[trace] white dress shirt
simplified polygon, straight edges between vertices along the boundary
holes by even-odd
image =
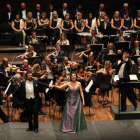
[[[11,14],[11,10],[10,12],[9,10],[8,15],[9,20],[10,20]]]
[[[47,79],[53,79],[53,77],[52,73],[49,73]],[[51,71],[48,65],[46,65],[46,69],[47,71]]]
[[[52,20],[52,12],[50,12],[50,20]]]
[[[33,81],[31,81],[27,80],[25,84],[26,90],[26,99],[30,99],[30,98],[34,99],[35,98],[34,94]]]
[[[26,19],[26,10],[23,10],[22,13],[22,17],[25,21]]]
[[[37,20],[41,19],[40,18],[40,12],[37,12]]]
[[[107,23],[108,22],[104,22],[104,29],[106,29]]]
[[[63,15],[65,18],[66,12],[66,10],[63,9]]]
[[[139,46],[137,46],[136,48],[135,46],[136,54],[139,54]]]

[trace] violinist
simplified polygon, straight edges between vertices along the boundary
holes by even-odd
[[[80,59],[81,57],[83,61],[83,65],[86,65],[87,62],[89,57],[93,55],[93,53],[90,47],[90,45],[87,45],[84,52],[83,50],[79,56]]]
[[[29,45],[26,51],[21,57],[22,60],[29,57],[36,57],[37,55],[38,54],[34,51],[34,47],[31,45]]]
[[[61,75],[60,76],[61,82],[65,81],[69,81],[70,79],[69,80],[69,75],[66,74],[66,70],[64,69],[63,69],[60,71]]]

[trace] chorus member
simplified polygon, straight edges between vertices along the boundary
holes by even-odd
[[[59,10],[58,14],[60,18],[64,20],[67,13],[70,13],[70,10],[66,7],[68,7],[68,4],[67,3],[63,3],[62,7],[63,8]]]
[[[41,42],[40,38],[36,36],[36,32],[34,30],[31,35],[28,39],[28,44],[40,44]]]
[[[34,50],[34,47],[31,45],[29,45],[26,51],[21,57],[22,60],[29,57],[33,57],[37,56],[37,54]]]
[[[132,65],[131,61],[128,58],[128,54],[126,53],[124,53],[122,57],[122,61],[120,60],[119,59],[117,68],[119,80],[120,84],[123,82],[123,83],[128,82],[130,82],[129,73],[131,69]],[[120,85],[120,90],[121,94],[121,111],[126,111],[127,109],[126,102],[127,96],[129,100],[134,106],[134,110],[138,109],[137,108],[137,103],[135,99],[135,94],[133,90],[133,87],[129,84],[122,84],[124,85]]]
[[[125,16],[126,11],[130,16],[131,18],[132,16],[132,9],[129,8],[129,4],[128,3],[124,3],[123,6],[123,7],[120,11],[120,16],[123,18],[125,18],[126,14]]]
[[[36,4],[36,8],[34,12],[33,13],[33,18],[37,19],[35,20],[40,20],[41,16],[42,12],[43,14],[43,9],[42,11],[40,4]]]
[[[24,28],[26,31],[27,36],[31,35],[32,30],[37,28],[37,24],[36,19],[33,18],[33,16],[32,12],[28,12],[27,15],[27,19],[25,20],[25,24]]]
[[[67,36],[67,37],[72,45],[74,43],[73,32],[74,25],[72,20],[70,19],[70,15],[68,12],[65,16],[65,18],[62,22],[61,26],[62,32],[64,32]]]
[[[62,45],[70,45],[70,43],[68,39],[66,38],[66,34],[65,33],[61,33],[60,38],[57,42],[57,44]]]
[[[119,35],[120,36],[116,36],[114,40],[116,41],[114,42],[118,42],[119,40],[119,42],[123,41],[127,41],[127,36],[123,36],[123,30],[121,29],[118,31]]]
[[[20,15],[21,14],[17,13],[14,20],[12,22],[12,27],[14,35],[15,40],[15,44],[20,46],[20,47],[25,45],[25,37],[26,35],[24,31],[24,20],[22,19],[20,19]]]
[[[93,55],[93,53],[90,47],[90,45],[88,45],[85,47],[85,51],[82,51],[79,56],[80,59],[81,57],[83,61],[83,65],[85,65],[87,62],[89,57]]]
[[[21,3],[21,6],[18,12],[20,13],[22,19],[25,20],[26,20],[28,11],[26,8],[26,4],[25,3]]]
[[[130,52],[131,56],[138,55],[140,55],[140,52],[139,41],[135,41],[134,43],[134,47],[131,48]]]
[[[86,26],[87,29],[86,30],[87,32],[91,32],[92,30],[96,30],[96,24],[97,26],[96,21],[96,19],[92,13],[90,13],[89,12],[88,17],[86,20],[86,24],[85,22]]]
[[[52,4],[50,4],[47,12],[48,18],[50,20],[52,20],[52,16],[54,9]]]
[[[50,22],[49,26],[51,29],[51,31],[53,35],[51,36],[53,36],[52,39],[53,41],[54,39],[57,40],[60,38],[60,34],[61,28],[60,30],[61,26],[62,20],[61,18],[58,18],[58,13],[55,11],[53,11],[52,16],[52,20],[50,20]]]
[[[104,17],[104,21],[102,22],[100,22],[99,30],[99,34],[108,35],[110,35],[111,27],[111,23],[109,22],[109,18],[106,14]]]
[[[104,22],[104,16],[106,16],[106,13],[104,12],[103,11],[97,21],[98,26],[100,29],[100,25]]]
[[[27,79],[21,83],[20,87],[12,93],[13,94],[9,96],[8,99],[9,100],[16,95],[16,94],[21,93],[21,95],[23,99],[25,104],[25,108],[27,115],[29,127],[26,131],[30,131],[34,130],[35,133],[38,133],[38,127],[39,127],[38,123],[38,119],[39,103],[39,89],[41,86],[44,87],[48,88],[49,86],[46,84],[42,83],[37,80],[33,80],[32,72],[28,71],[26,74]],[[34,114],[34,124],[33,126],[32,119],[32,114]]]
[[[133,29],[133,19],[130,17],[128,11],[126,14],[125,12],[125,17],[123,19],[123,26],[124,30],[128,30]]]
[[[117,34],[117,31],[121,29],[123,26],[123,21],[121,17],[120,16],[119,10],[118,12],[117,10],[114,14],[114,16],[111,20],[111,25],[112,29],[113,29],[117,30],[113,32],[116,34]]]
[[[84,14],[84,12],[82,6],[83,5],[78,5],[75,11],[74,12],[73,20],[78,19],[78,14],[80,13]]]
[[[9,23],[7,24],[11,25],[11,23],[14,19],[15,15],[15,11],[13,11],[10,4],[6,4],[6,11],[4,13],[3,18],[4,22]]]
[[[62,118],[59,129],[62,132],[69,133],[82,132],[87,131],[86,121],[85,120],[82,106],[86,105],[85,104],[82,88],[81,83],[77,81],[77,77],[76,73],[72,73],[70,77],[71,79],[71,81],[61,86],[54,86],[54,88],[58,89],[62,89],[68,87],[69,87],[68,92],[68,96],[67,100],[63,113]],[[82,97],[82,101],[81,99]]]
[[[41,15],[41,18],[38,22],[39,28],[44,30],[45,34],[48,35],[49,21],[48,17],[47,19],[47,15],[44,11]]]
[[[84,32],[85,26],[85,21],[86,20],[82,19],[82,13],[78,13],[78,19],[74,21],[74,25],[77,33]]]
[[[140,10],[137,10],[137,16],[134,20],[134,24],[135,30],[140,30]]]
[[[106,14],[105,6],[102,2],[99,6],[99,10],[98,8],[95,12],[95,15],[97,19],[100,17],[102,12],[105,12]]]

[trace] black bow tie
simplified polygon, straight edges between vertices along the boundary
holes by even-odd
[[[63,9],[63,11],[66,11],[66,9]]]

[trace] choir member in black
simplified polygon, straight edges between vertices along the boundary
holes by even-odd
[[[78,5],[78,6],[74,12],[73,19],[73,20],[78,19],[78,14],[80,13],[84,14],[84,12],[82,8],[82,5]]]
[[[63,8],[58,11],[59,18],[62,18],[64,20],[67,13],[71,14],[70,13],[70,11],[67,7],[67,3],[63,3],[62,7]]]
[[[114,28],[113,34],[117,34],[117,31],[121,29],[123,26],[123,21],[121,17],[120,16],[119,10],[118,12],[117,10],[114,14],[114,16],[111,20],[111,26],[113,30]]]
[[[50,27],[51,28],[52,36],[52,40],[58,40],[60,37],[60,31],[62,20],[61,18],[58,18],[58,13],[55,11],[53,11],[52,16],[52,20],[50,20],[49,28]]]
[[[86,26],[86,32],[91,32],[92,30],[96,30],[96,24],[97,26],[96,21],[96,19],[91,12],[90,14],[89,12],[88,17],[86,20],[86,24],[85,22]]]
[[[106,14],[105,6],[102,2],[99,6],[99,9],[95,11],[95,15],[97,19],[98,18],[100,17],[102,12],[105,12]]]
[[[74,40],[73,35],[73,29],[74,27],[73,22],[70,18],[70,14],[68,12],[65,16],[65,20],[63,20],[61,26],[62,32],[64,32],[67,36],[67,37],[69,40],[72,45],[74,42],[73,38]]]
[[[68,39],[66,38],[66,34],[65,33],[61,33],[60,39],[57,41],[57,44],[62,45],[70,45],[70,43]]]
[[[25,102],[25,108],[28,118],[29,128],[25,131],[30,131],[34,130],[35,133],[38,133],[38,118],[39,102],[39,89],[41,86],[44,87],[48,88],[49,86],[46,84],[42,83],[37,80],[33,80],[32,72],[28,71],[26,74],[27,79],[21,83],[20,87],[12,93],[12,96],[14,96],[19,93],[21,93],[21,95],[23,99]],[[32,119],[32,114],[34,114],[34,124],[33,126]],[[11,96],[8,96],[8,100],[12,99],[11,98]]]
[[[129,73],[131,69],[132,65],[131,61],[128,58],[128,54],[126,53],[124,53],[122,57],[122,58],[123,59],[118,61],[118,65],[116,71],[117,69],[120,84],[123,82],[125,83],[126,82],[130,82]],[[126,101],[127,97],[134,106],[134,110],[138,109],[137,108],[137,103],[135,99],[135,97],[136,97],[132,87],[131,85],[126,83],[126,84],[121,85],[120,86],[119,89],[120,87],[121,97],[121,111],[125,111],[127,110]]]
[[[47,14],[49,20],[52,20],[52,16],[54,9],[53,10],[53,6],[54,5],[50,4],[48,9]]]
[[[26,35],[29,36],[31,35],[32,30],[37,28],[37,24],[36,19],[33,18],[33,16],[32,12],[28,12],[27,15],[27,19],[26,19],[24,28],[26,31]]]
[[[130,52],[131,56],[138,55],[140,55],[140,52],[139,41],[135,41],[134,43],[134,47],[131,48]]]
[[[125,17],[123,19],[123,26],[124,30],[128,30],[133,29],[133,19],[130,17],[128,11],[126,14],[125,12]]]
[[[123,30],[121,29],[118,31],[119,35],[120,36],[116,36],[114,40],[115,40],[115,42],[121,41],[119,42],[123,41],[127,41],[127,36],[123,36]]]
[[[136,74],[140,73],[140,56],[137,60],[137,65],[135,65],[135,67],[133,69],[132,74]]]
[[[43,14],[43,9],[42,11],[40,4],[36,4],[36,8],[34,12],[33,13],[33,18],[37,19],[35,20],[40,20],[41,16],[42,12]]]
[[[40,44],[41,42],[40,38],[36,36],[36,32],[34,30],[31,35],[28,39],[28,44]]]
[[[24,28],[24,23],[23,19],[20,19],[20,15],[21,14],[17,13],[14,20],[12,22],[12,26],[15,42],[15,44],[20,46],[21,48],[23,44],[24,46],[25,42],[25,38],[24,31],[22,31]]]
[[[10,4],[6,4],[6,11],[4,13],[3,18],[4,22],[9,23],[7,24],[11,25],[11,23],[13,20],[15,16],[15,10],[14,12],[11,8],[11,5]]]
[[[123,9],[120,10],[120,16],[123,18],[125,18],[125,13],[127,12],[130,16],[131,18],[132,16],[132,9],[129,8],[129,4],[128,3],[124,3],[123,5]]]
[[[140,30],[140,10],[137,10],[137,16],[134,20],[134,24],[135,30]]]
[[[39,28],[44,30],[45,34],[48,35],[49,21],[48,17],[47,19],[47,15],[44,11],[41,15],[41,18],[38,22]]]
[[[28,11],[26,8],[26,4],[25,3],[21,3],[21,7],[20,10],[17,11],[20,13],[22,19],[26,20]]]
[[[93,55],[93,53],[90,47],[90,45],[87,45],[85,49],[85,51],[83,51],[80,53],[79,58],[82,58],[83,62],[83,65],[86,65],[89,57]]]
[[[101,12],[101,14],[98,19],[97,22],[99,29],[100,27],[100,25],[104,22],[104,18],[106,15],[106,13],[105,12]]]
[[[111,23],[109,22],[109,18],[106,14],[104,17],[104,21],[102,22],[100,22],[99,31],[100,34],[106,35],[110,35],[111,27]]]

